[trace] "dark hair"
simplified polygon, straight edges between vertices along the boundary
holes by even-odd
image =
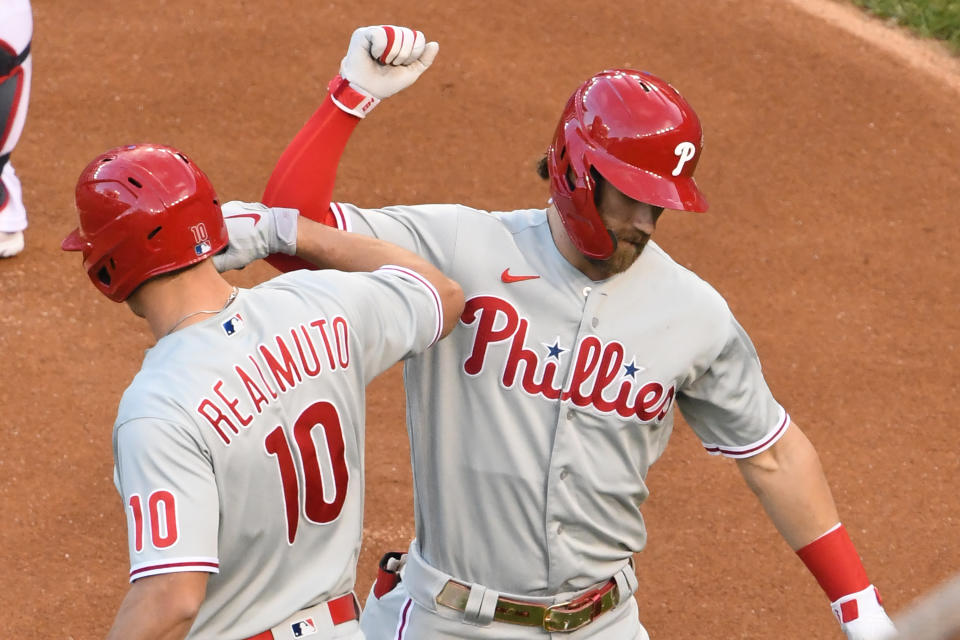
[[[537,161],[536,166],[536,171],[539,176],[544,180],[549,180],[549,172],[547,158],[545,154]]]

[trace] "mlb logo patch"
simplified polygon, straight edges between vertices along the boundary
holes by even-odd
[[[207,253],[211,250],[211,246],[209,242],[204,241],[195,245],[195,252],[197,256],[201,256]]]
[[[317,630],[311,617],[303,620],[297,621],[291,624],[291,627],[294,637],[298,638],[316,634]]]
[[[230,336],[235,334],[244,328],[244,321],[241,314],[237,313],[229,319],[221,324],[227,336]]]

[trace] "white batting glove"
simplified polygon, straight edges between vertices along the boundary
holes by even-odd
[[[848,640],[885,640],[897,637],[897,631],[892,621],[886,613],[880,601],[879,594],[874,586],[870,585],[864,590],[842,597],[830,604]]]
[[[213,257],[214,264],[219,272],[242,268],[254,261],[278,253],[291,255],[295,254],[299,212],[295,209],[279,208],[271,208],[259,203],[249,203],[233,201],[223,204],[221,210],[229,238],[226,251]]]
[[[341,61],[339,78],[335,78],[330,87],[331,98],[341,109],[358,117],[363,117],[380,101],[412,85],[433,62],[440,46],[435,42],[427,42],[422,32],[399,26],[384,25],[363,27],[353,32],[346,56]]]

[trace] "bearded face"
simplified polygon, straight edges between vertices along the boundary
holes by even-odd
[[[618,190],[606,180],[600,179],[598,183],[599,196],[597,206],[598,211],[606,227],[616,240],[616,245],[613,255],[605,260],[590,260],[591,263],[612,275],[623,272],[633,264],[642,252],[654,231],[658,220],[663,211],[663,207],[658,207],[632,199]]]

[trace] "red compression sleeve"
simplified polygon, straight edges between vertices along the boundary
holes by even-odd
[[[336,226],[330,205],[338,164],[349,138],[360,119],[344,112],[335,105],[328,95],[320,106],[284,151],[271,175],[263,196],[263,203],[269,206],[296,208],[304,216],[330,226]],[[267,257],[267,261],[273,266],[283,271],[315,267],[295,256],[278,254]]]
[[[832,603],[844,596],[863,590],[870,585],[864,568],[845,527],[841,524],[833,530],[800,549],[796,553],[815,577]]]

